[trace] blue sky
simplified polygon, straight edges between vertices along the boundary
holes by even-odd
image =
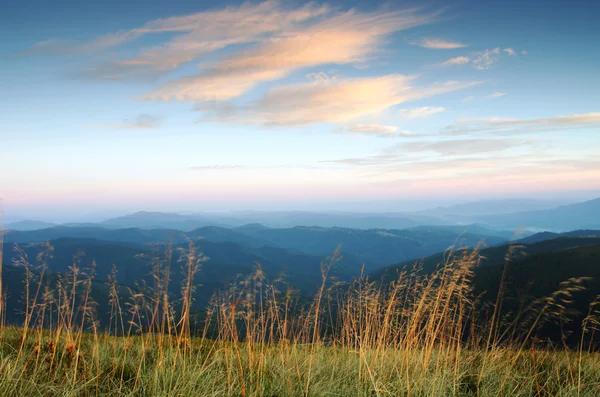
[[[140,209],[172,210],[336,208],[344,203],[358,203],[352,209],[399,209],[407,202],[522,196],[554,197],[600,190],[599,129],[600,125],[599,28],[600,6],[589,1],[488,1],[352,3],[348,2],[140,2],[64,2],[22,1],[5,6],[0,17],[0,135],[0,188],[6,212],[58,211],[63,212]]]

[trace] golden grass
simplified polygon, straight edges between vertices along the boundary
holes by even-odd
[[[101,330],[95,318],[95,306],[90,296],[94,268],[81,270],[76,259],[67,274],[50,287],[43,267],[51,246],[39,256],[41,266],[35,273],[24,254],[18,264],[26,269],[24,324],[18,328],[3,327],[0,336],[0,395],[84,396],[89,395],[166,396],[447,396],[600,396],[600,357],[592,351],[593,334],[598,326],[599,300],[593,302],[582,326],[585,331],[577,350],[549,350],[536,343],[536,331],[544,322],[568,315],[567,305],[573,292],[581,289],[582,279],[567,279],[555,293],[531,303],[509,319],[502,316],[504,276],[497,299],[489,311],[472,291],[474,271],[480,260],[478,249],[448,256],[436,272],[424,275],[418,267],[400,273],[394,282],[386,286],[363,277],[347,285],[329,284],[328,274],[339,258],[339,250],[321,264],[322,281],[314,300],[307,302],[280,281],[270,283],[258,265],[254,273],[214,297],[199,329],[193,320],[192,299],[195,286],[194,278],[204,259],[192,243],[179,254],[184,277],[180,301],[174,302],[168,293],[173,251],[169,248],[164,256],[153,259],[154,286],[143,292],[131,292],[126,300],[119,296],[114,270],[108,283],[110,298],[110,325]]]

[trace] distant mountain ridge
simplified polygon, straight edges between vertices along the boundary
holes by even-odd
[[[525,228],[561,232],[577,229],[600,229],[600,198],[596,199],[574,204],[564,205],[552,209],[520,212],[507,214],[495,215],[489,215],[478,217],[478,220],[488,226],[496,228],[511,229]]]
[[[508,199],[486,200],[437,207],[423,211],[417,212],[430,215],[428,216],[447,217],[470,217],[482,215],[504,214],[527,211],[551,209],[569,203],[564,200],[551,200],[529,199],[522,199],[516,198],[514,199]]]
[[[508,240],[507,236],[490,230],[486,236],[486,229],[479,226],[474,226],[477,232],[468,232],[469,227],[419,227],[407,229],[364,229],[308,227],[301,226],[279,229],[267,228],[261,225],[247,225],[236,228],[225,228],[214,226],[198,228],[188,232],[169,229],[148,229],[133,228],[112,230],[99,227],[87,227],[83,228],[59,226],[35,231],[8,231],[5,236],[5,242],[19,244],[52,240],[63,238],[83,238],[136,244],[163,243],[184,244],[188,239],[205,241],[213,243],[234,243],[254,248],[273,247],[299,251],[309,255],[324,257],[331,254],[341,244],[342,253],[354,255],[368,266],[383,266],[403,260],[423,257],[441,251],[460,242],[472,246],[482,241],[489,245],[496,245]]]
[[[263,212],[255,211],[243,211],[227,213],[202,213],[184,214],[142,211],[94,223],[67,223],[59,226],[86,227],[101,227],[107,229],[117,229],[136,228],[149,230],[160,229],[171,229],[190,232],[196,229],[212,226],[231,229],[240,227],[251,228],[245,225],[260,225],[267,228],[288,229],[297,226],[331,228],[335,227],[366,230],[373,229],[399,230],[427,226],[442,226],[453,227],[479,225],[483,227],[507,231],[525,230],[529,232],[548,231],[558,233],[571,230],[590,229],[600,229],[600,198],[579,203],[555,206],[560,201],[515,199],[479,201],[409,213],[398,212],[378,213],[287,211]],[[30,231],[56,226],[51,223],[30,220],[8,224],[7,229]],[[524,211],[515,211],[520,208],[535,209]]]

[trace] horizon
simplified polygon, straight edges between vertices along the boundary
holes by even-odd
[[[495,2],[459,0],[450,5],[438,0],[427,4],[378,2],[368,5],[353,1],[304,2],[267,0],[263,1],[215,3],[150,2],[141,7],[135,2],[86,4],[69,2],[53,5],[38,1],[10,4],[0,18],[0,31],[7,39],[0,44],[0,83],[10,95],[0,100],[0,168],[0,184],[5,216],[75,218],[92,213],[123,213],[146,210],[175,212],[229,210],[409,211],[465,202],[515,197],[575,201],[600,197],[600,161],[598,157],[600,114],[595,92],[600,91],[600,80],[596,74],[600,53],[593,51],[600,8],[588,2],[509,1],[498,9]]]
[[[390,203],[391,207],[380,206],[364,209],[364,202],[345,209],[341,208],[331,209],[331,207],[278,208],[235,208],[190,210],[169,208],[160,209],[120,209],[99,211],[75,212],[55,212],[42,208],[30,213],[7,213],[2,210],[2,200],[0,200],[0,226],[4,226],[24,222],[42,222],[59,225],[78,224],[88,223],[92,224],[101,223],[105,221],[138,214],[160,214],[179,215],[192,217],[211,216],[219,216],[235,218],[236,216],[249,215],[306,214],[335,215],[370,215],[374,216],[389,215],[423,215],[428,211],[483,205],[510,203],[515,205],[514,211],[500,211],[508,213],[515,213],[556,208],[562,206],[600,200],[600,195],[593,192],[586,196],[556,197],[549,198],[521,197],[493,198],[478,200],[463,200],[435,202],[414,202],[408,206],[397,208],[397,203]],[[497,213],[491,210],[478,215],[492,214]],[[533,208],[521,208],[523,204],[530,204]],[[472,214],[477,216],[477,210]],[[258,221],[249,223],[262,223]]]

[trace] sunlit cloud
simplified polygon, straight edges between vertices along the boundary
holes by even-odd
[[[464,56],[460,56],[449,59],[441,64],[444,66],[460,65],[465,64],[471,62],[471,58]]]
[[[461,43],[452,41],[445,40],[440,38],[422,38],[421,40],[412,42],[410,44],[419,46],[424,48],[431,49],[441,49],[439,50],[448,49],[455,49],[467,47],[469,45]]]
[[[468,120],[460,120],[446,128],[446,133],[455,134],[489,133],[498,134],[513,134],[546,131],[563,130],[576,128],[595,127],[600,126],[600,112],[595,112],[584,114],[578,114],[545,118],[527,119],[503,118],[472,119]]]
[[[434,114],[439,113],[446,111],[446,108],[442,107],[419,107],[421,108],[405,109],[401,109],[400,112],[404,117],[412,119],[413,118],[421,118],[430,116]]]
[[[425,98],[474,86],[478,82],[459,82],[453,81],[421,87],[413,85],[414,77],[399,75],[390,75],[386,76],[350,79],[341,79],[325,84],[302,83],[274,88],[270,90],[259,100],[243,108],[236,109],[226,108],[224,112],[217,111],[212,117],[216,120],[239,123],[250,123],[270,125],[303,125],[315,123],[344,123],[365,116],[377,114],[395,105],[413,100]]]
[[[29,50],[29,54],[38,53],[89,52],[94,54],[135,41],[146,35],[158,35],[167,33],[172,36],[161,44],[143,49],[131,57],[114,60],[85,70],[89,77],[117,79],[135,76],[164,74],[198,58],[235,45],[245,44],[244,49],[236,50],[225,58],[211,64],[199,64],[200,73],[180,80],[174,80],[146,97],[155,99],[190,100],[224,100],[240,95],[261,82],[280,79],[296,69],[327,64],[345,64],[365,62],[379,49],[389,34],[433,22],[437,13],[423,13],[416,9],[395,9],[387,8],[369,12],[360,12],[354,9],[343,10],[311,2],[302,6],[290,7],[277,0],[268,0],[261,3],[246,2],[238,6],[231,6],[218,10],[205,11],[187,15],[153,20],[139,27],[104,35],[86,43],[64,42],[60,40],[48,40],[39,43]],[[206,92],[198,87],[209,84]]]
[[[379,12],[361,13],[354,11],[342,12],[326,12],[308,23],[280,30],[277,34],[262,38],[250,47],[232,54],[210,65],[202,66],[202,73],[167,82],[164,86],[148,94],[143,98],[154,100],[171,100],[192,102],[211,101],[225,101],[243,95],[261,83],[281,79],[298,69],[334,64],[352,64],[364,62],[381,46],[385,37],[391,33],[427,23],[432,21],[432,15],[418,15],[412,10]]]
[[[408,135],[407,131],[399,132],[398,127],[394,126],[375,124],[350,124],[340,129],[340,133],[341,132],[351,133],[384,138],[392,138],[404,136]]]

